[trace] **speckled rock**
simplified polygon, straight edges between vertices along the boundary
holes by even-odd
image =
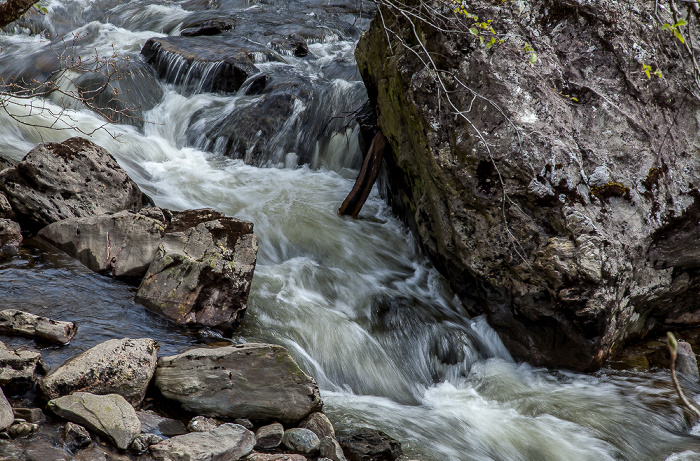
[[[109,340],[82,353],[66,362],[39,382],[39,389],[46,399],[51,399],[77,391],[90,392],[96,394],[108,394],[115,393],[123,396],[134,405],[138,405],[143,399],[156,367],[158,344],[150,339],[132,339],[126,338]]]
[[[134,439],[141,431],[141,426],[134,409],[122,396],[117,394],[101,395],[96,395],[85,392],[76,392],[69,395],[50,400],[47,405],[49,409],[61,417],[81,425],[107,438],[120,450],[126,450]]]
[[[230,423],[226,423],[208,432],[194,432],[168,439],[151,447],[151,454],[155,460],[180,461],[235,461],[240,459],[252,452],[255,440],[253,433],[241,426]]]
[[[207,432],[219,426],[220,424],[216,419],[203,416],[196,416],[189,421],[187,428],[190,432]]]
[[[478,0],[469,2],[469,12],[491,22],[504,43],[486,48],[471,34],[448,34],[420,21],[416,27],[444,73],[448,91],[439,91],[431,69],[400,41],[414,43],[413,30],[402,15],[388,9],[375,19],[358,44],[356,56],[382,131],[392,148],[384,154],[391,202],[472,315],[484,314],[515,358],[539,365],[596,370],[613,351],[658,326],[698,324],[697,295],[700,285],[700,201],[698,196],[700,161],[699,99],[686,97],[693,80],[685,52],[678,55],[672,34],[663,34],[652,24],[654,1],[594,2],[555,0],[548,2],[497,2]],[[646,59],[663,73],[664,78],[648,78],[640,70]],[[423,15],[439,2],[421,0]],[[661,22],[674,23],[667,9],[659,12]],[[398,34],[389,47],[385,26]],[[522,52],[526,45],[537,55]],[[419,0],[407,0],[408,8]]]
[[[314,454],[318,452],[320,447],[320,441],[317,435],[308,429],[298,428],[292,428],[285,431],[282,440],[282,444],[291,451],[294,452],[306,455]]]
[[[164,397],[179,402],[185,410],[201,415],[228,418],[245,418],[255,421],[276,420],[285,424],[296,422],[323,407],[316,382],[302,371],[282,346],[252,343],[218,348],[198,348],[173,356],[159,358],[154,383]]]

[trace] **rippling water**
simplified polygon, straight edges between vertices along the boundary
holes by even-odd
[[[284,140],[272,147],[267,168],[258,168],[224,156],[219,144],[199,139],[191,133],[220,123],[226,119],[245,115],[241,108],[260,101],[237,94],[191,94],[156,79],[139,59],[139,49],[149,37],[178,33],[206,2],[139,2],[54,0],[45,5],[50,14],[23,22],[23,27],[0,37],[0,73],[6,76],[40,73],[39,64],[51,56],[46,39],[29,33],[48,25],[53,34],[69,35],[74,31],[91,32],[81,47],[108,50],[113,43],[121,56],[129,56],[141,70],[134,81],[158,96],[150,107],[144,107],[143,126],[114,125],[93,135],[93,140],[107,149],[160,206],[175,209],[210,207],[254,222],[261,246],[246,317],[234,340],[274,342],[286,346],[307,371],[318,379],[329,416],[340,430],[368,426],[379,428],[402,441],[409,456],[426,460],[700,460],[700,440],[679,409],[666,372],[617,372],[608,369],[593,375],[538,369],[515,363],[483,318],[471,319],[374,190],[358,221],[336,216],[336,210],[352,186],[359,156],[353,127],[338,123],[327,129],[330,108],[352,107],[366,96],[351,62],[358,27],[367,27],[367,21],[351,11],[360,4],[317,2],[313,20],[325,25],[314,30],[310,58],[285,57],[286,63],[261,64],[280,79],[311,81],[317,98],[300,109],[297,135],[307,140],[306,153],[278,151]],[[8,344],[39,347],[52,367],[83,350],[112,337],[150,337],[160,341],[163,356],[207,342],[207,338],[178,328],[133,303],[134,287],[93,273],[69,258],[30,240],[19,257],[0,260],[0,298],[4,306],[80,323],[77,337],[69,347],[61,348],[0,335]],[[18,160],[40,141],[58,141],[75,134],[69,131],[54,131],[18,124],[0,111],[0,152]],[[277,17],[289,27],[302,15],[302,2],[221,1],[215,14],[239,14],[241,18]],[[71,117],[86,131],[103,123],[96,115],[79,108]],[[36,114],[26,120],[41,122],[47,118]]]

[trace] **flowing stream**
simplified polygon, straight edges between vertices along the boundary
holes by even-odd
[[[401,441],[408,457],[425,461],[473,460],[700,460],[700,439],[678,406],[666,372],[602,371],[593,375],[542,369],[515,363],[483,318],[469,318],[444,281],[417,248],[416,243],[374,190],[357,221],[336,216],[336,210],[353,184],[361,158],[350,114],[367,98],[353,59],[354,46],[372,14],[361,1],[192,0],[188,1],[47,0],[47,15],[33,15],[0,35],[0,77],[39,78],[52,71],[61,36],[78,53],[131,59],[132,71],[122,84],[126,103],[143,106],[139,120],[96,131],[91,139],[108,150],[159,206],[175,209],[210,207],[253,222],[261,244],[246,318],[233,340],[270,342],[284,345],[307,372],[317,378],[329,417],[340,431],[367,426],[380,429]],[[19,256],[0,260],[0,297],[3,308],[16,308],[80,324],[77,337],[68,348],[38,344],[48,364],[54,367],[70,357],[111,337],[150,337],[159,341],[164,356],[222,339],[211,332],[191,333],[178,328],[133,303],[134,287],[93,273],[70,258],[29,240]],[[256,67],[272,76],[272,90],[261,95],[231,94],[204,92],[159,80],[138,53],[148,38],[179,34],[189,23],[219,17],[234,18],[234,33],[265,49],[265,37],[303,30],[311,52],[304,58],[281,52],[256,54]],[[61,141],[77,132],[37,127],[53,120],[39,106],[57,111],[60,99],[47,101],[10,100],[12,114],[24,116],[22,125],[0,110],[0,154],[19,160],[41,141]],[[76,103],[62,121],[88,132],[102,125],[104,120]],[[275,118],[272,95],[290,102],[284,117]],[[37,347],[34,341],[0,335],[7,345]],[[255,150],[259,167],[244,163]]]

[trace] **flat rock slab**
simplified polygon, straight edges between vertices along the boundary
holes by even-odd
[[[191,89],[203,91],[213,91],[230,92],[237,91],[249,76],[260,72],[253,63],[247,50],[209,37],[164,37],[148,39],[141,52],[147,62],[153,66],[160,77],[169,83],[182,84]]]
[[[252,223],[228,217],[222,217],[211,221],[200,223],[181,232],[169,232],[160,245],[154,260],[143,279],[137,293],[136,300],[155,312],[183,326],[199,327],[204,326],[217,328],[227,332],[236,327],[241,321],[247,307],[247,301],[256,262],[258,246]]]
[[[90,392],[96,394],[119,394],[135,405],[139,404],[143,399],[156,367],[158,346],[153,339],[125,339],[108,340],[82,353],[66,362],[39,382],[39,389],[46,399],[52,399],[78,391]]]
[[[155,378],[155,384],[164,397],[179,402],[184,409],[200,415],[229,418],[245,418],[255,421],[266,421],[275,420],[285,424],[297,422],[313,411],[319,411],[323,405],[315,380],[304,373],[282,346],[252,343],[218,348],[198,348],[173,356],[159,358]]]
[[[109,273],[116,277],[140,277],[144,275],[155,256],[166,227],[163,222],[140,214],[125,210],[111,215],[69,218],[46,226],[38,233],[39,237],[75,258],[94,271],[98,272]]]
[[[37,368],[42,369],[43,367],[39,365],[41,357],[41,353],[37,351],[18,349],[10,349],[4,343],[0,342],[0,387],[6,390],[29,390],[32,386],[37,376]]]
[[[84,138],[74,137],[60,143],[44,143],[29,152],[17,166],[0,172],[0,190],[5,193],[22,227],[32,231],[66,218],[106,214],[126,210],[137,210],[153,202],[139,188],[106,150]]]
[[[171,438],[150,447],[152,457],[157,460],[178,461],[236,461],[251,453],[255,444],[255,437],[253,433],[242,426],[230,423],[226,423],[208,432],[195,432]]]
[[[58,321],[26,312],[13,309],[0,310],[0,332],[39,338],[51,342],[63,345],[68,345],[78,330],[75,323],[71,322]]]
[[[107,438],[120,450],[126,450],[134,439],[141,431],[141,425],[134,409],[122,396],[117,394],[101,395],[96,395],[84,392],[76,392],[70,395],[51,400],[46,404],[49,409],[59,416],[83,426]]]
[[[137,416],[141,422],[142,432],[165,437],[169,437],[186,434],[188,430],[181,421],[170,418],[163,417],[149,412],[137,411]]]

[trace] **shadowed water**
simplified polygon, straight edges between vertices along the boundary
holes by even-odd
[[[463,460],[691,460],[700,458],[700,441],[678,407],[666,372],[618,372],[607,370],[591,375],[540,369],[514,363],[498,338],[482,318],[470,319],[441,277],[424,258],[411,237],[374,190],[358,221],[336,216],[336,210],[352,186],[359,154],[352,127],[339,126],[335,135],[326,131],[328,109],[298,125],[302,138],[312,131],[317,141],[307,155],[270,148],[268,168],[258,168],[224,156],[223,150],[192,135],[214,125],[221,126],[257,99],[235,94],[194,93],[159,81],[144,72],[143,85],[157,85],[161,98],[143,111],[144,127],[120,125],[95,133],[93,140],[107,149],[159,206],[175,209],[210,207],[253,222],[261,244],[246,317],[234,341],[267,341],[284,345],[319,384],[327,413],[340,430],[369,426],[381,429],[402,441],[408,455],[426,461]],[[78,335],[68,348],[0,335],[11,346],[38,347],[51,367],[108,338],[151,337],[161,344],[160,355],[169,355],[209,342],[207,336],[180,329],[133,303],[134,287],[93,273],[71,259],[30,241],[19,256],[0,260],[0,297],[3,308],[16,308],[79,324]],[[49,15],[23,23],[28,28],[0,36],[0,71],[4,76],[35,72],[36,59],[46,52],[39,37],[28,34],[47,22],[59,35],[89,28],[91,40],[84,45],[107,48],[111,44],[137,62],[139,49],[149,37],[177,33],[192,15],[212,14],[198,8],[197,2],[71,2],[63,0],[48,3]],[[312,59],[287,58],[299,76],[312,84],[324,107],[352,103],[365,97],[357,72],[348,70],[356,35],[351,4],[320,2],[311,13],[328,18],[328,37],[311,43]],[[75,133],[21,126],[0,111],[0,152],[18,160],[40,141],[59,141]],[[286,4],[222,1],[216,14],[237,14],[252,21],[254,9],[272,8],[260,18],[278,15],[286,28],[303,14]],[[87,131],[103,121],[82,109],[72,114],[74,122]],[[47,118],[39,114],[25,120],[40,122]],[[26,106],[13,109],[30,113]]]

